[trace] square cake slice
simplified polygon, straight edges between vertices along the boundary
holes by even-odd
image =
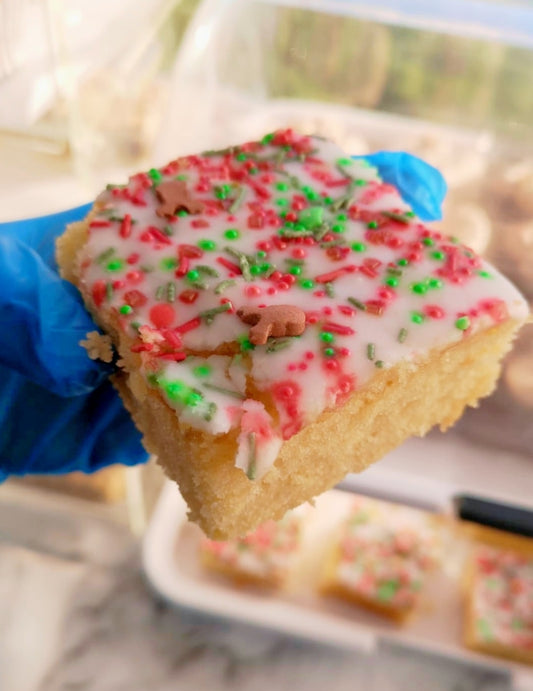
[[[533,664],[533,547],[528,553],[516,551],[505,548],[501,549],[486,545],[478,547],[472,559],[470,568],[465,626],[465,645],[474,650],[493,655]]]
[[[398,622],[403,623],[416,609],[428,572],[436,566],[439,555],[440,545],[435,516],[409,507],[391,504],[358,496],[333,548],[330,559],[326,565],[321,587],[322,593],[340,598]]]
[[[304,516],[306,507],[300,507],[290,511],[279,521],[269,520],[244,537],[234,539],[227,541],[216,541],[205,538],[200,544],[200,556],[203,566],[211,571],[228,577],[238,584],[253,584],[276,588],[280,588],[287,582],[299,553]]]
[[[412,435],[423,435],[433,426],[450,427],[466,407],[492,391],[500,370],[499,362],[528,313],[526,301],[505,278],[466,247],[422,225],[394,187],[383,182],[368,161],[348,158],[331,142],[286,130],[266,135],[261,141],[180,158],[163,167],[134,175],[125,186],[109,186],[96,200],[86,220],[70,226],[58,242],[58,261],[65,277],[75,283],[98,324],[111,338],[120,358],[114,381],[143,436],[146,448],[157,456],[166,473],[179,484],[193,520],[213,539],[242,535],[335,485],[349,472],[359,472]]]

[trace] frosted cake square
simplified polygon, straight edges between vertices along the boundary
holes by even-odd
[[[352,160],[330,142],[285,130],[266,135],[262,140],[176,159],[164,167],[133,175],[125,186],[110,185],[98,198],[85,221],[70,226],[58,242],[58,260],[64,276],[77,285],[97,323],[109,335],[118,355],[118,371],[113,380],[144,438],[145,446],[179,485],[191,516],[212,539],[245,534],[268,519],[279,519],[288,510],[337,484],[348,472],[359,472],[412,435],[423,435],[435,424],[446,430],[470,406],[494,389],[502,358],[528,311],[524,299],[503,276],[465,247],[422,224],[392,185],[384,183],[366,159]]]

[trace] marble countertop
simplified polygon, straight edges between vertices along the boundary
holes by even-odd
[[[211,619],[166,605],[149,589],[140,567],[140,543],[121,522],[89,509],[89,504],[64,499],[58,501],[34,490],[13,489],[8,484],[0,488],[0,690],[7,691],[163,691],[179,689],[270,691],[296,689],[339,691],[414,691],[510,691],[503,677],[480,669],[467,668],[446,660],[387,647],[370,656],[292,640],[275,633],[257,630],[245,625]]]

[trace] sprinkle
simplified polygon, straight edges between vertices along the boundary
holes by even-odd
[[[367,306],[362,302],[357,299],[352,297],[348,297],[347,300],[351,304],[359,309],[363,311],[367,311]]]
[[[108,281],[106,284],[106,297],[108,301],[111,301],[113,295],[113,291],[114,292],[112,283]]]
[[[470,320],[468,316],[463,316],[459,318],[458,318],[455,323],[456,328],[463,331],[467,330],[470,326]]]
[[[230,214],[235,214],[242,204],[246,193],[245,188],[241,185],[235,198],[232,202],[228,210]]]
[[[328,273],[319,275],[314,278],[317,283],[327,283],[337,279],[347,273],[352,273],[357,268],[353,265],[347,265],[336,270]]]
[[[330,347],[324,349],[324,355],[328,357],[333,357],[335,354],[335,349]]]
[[[365,244],[361,242],[355,242],[351,245],[351,249],[357,252],[362,252],[366,250],[367,249]]]
[[[113,255],[115,251],[115,247],[110,247],[96,257],[95,262],[101,264],[105,262],[110,259]]]
[[[411,313],[411,320],[412,322],[418,324],[422,324],[425,320],[425,316],[421,313],[415,311]]]
[[[201,325],[201,319],[198,317],[196,317],[182,324],[175,328],[175,331],[180,334],[183,334],[193,330]]]
[[[390,219],[398,222],[404,224],[409,224],[410,220],[409,219],[406,215],[388,211],[382,211],[381,214],[386,217]]]
[[[224,388],[220,386],[206,382],[202,385],[206,388],[232,397],[241,400],[245,400],[246,396],[240,392]]]
[[[398,341],[401,343],[405,342],[406,338],[407,338],[408,332],[406,328],[401,328],[398,335]]]
[[[123,219],[121,225],[119,232],[120,237],[124,238],[124,239],[128,238],[131,234],[131,218],[130,214],[126,214]]]
[[[204,251],[212,251],[216,250],[216,244],[214,241],[207,239],[202,239],[197,243],[199,248],[203,250]]]
[[[119,310],[120,313],[126,315],[127,315],[133,312],[133,308],[129,305],[122,305]]]
[[[375,354],[375,344],[370,342],[367,346],[367,358],[372,361],[374,360]]]
[[[243,253],[239,251],[229,247],[225,247],[224,250],[233,256],[238,259],[241,272],[246,281],[252,280],[252,276],[250,270],[250,265],[248,257]]]
[[[166,298],[169,303],[174,302],[176,298],[176,285],[172,282],[168,282],[166,288]]]
[[[213,402],[209,402],[208,404],[208,408],[203,417],[208,422],[210,422],[213,418],[216,412],[217,408],[216,404]]]
[[[424,283],[415,283],[411,285],[411,291],[415,293],[420,295],[424,295],[427,291],[428,290],[428,286]]]
[[[193,372],[195,376],[201,378],[207,376],[211,373],[212,370],[210,366],[206,364],[203,364],[198,366],[193,369]]]
[[[322,331],[319,336],[322,341],[325,342],[330,343],[334,341],[335,339],[333,333],[326,331]]]
[[[237,283],[233,280],[229,279],[228,280],[224,280],[219,283],[215,288],[214,290],[215,294],[219,295],[221,294],[227,289],[235,285]]]
[[[431,252],[430,257],[436,260],[443,260],[445,257],[446,256],[444,252],[440,251],[433,251],[435,252]]]
[[[249,480],[254,480],[256,476],[256,433],[252,432],[248,434],[249,450],[249,456],[248,467],[246,473]]]
[[[489,272],[485,270],[480,270],[479,272],[478,270],[478,275],[484,278],[488,279],[492,279],[493,277],[493,275]]]
[[[208,325],[212,323],[216,315],[231,310],[232,306],[230,302],[225,302],[218,306],[204,311],[199,313],[199,317],[205,320]]]
[[[150,320],[156,328],[166,328],[172,325],[176,316],[174,308],[169,303],[160,303],[155,305],[150,309],[149,316]]]
[[[326,294],[329,298],[334,298],[335,296],[334,290],[333,286],[331,282],[326,282],[328,283],[325,283],[324,287]]]
[[[213,267],[205,265],[198,265],[195,267],[198,272],[214,277],[219,277],[219,273]]]
[[[164,293],[165,291],[165,287],[162,285],[160,285],[157,289],[155,295],[157,301],[161,301],[163,298]]]
[[[110,262],[106,265],[106,270],[110,272],[119,271],[124,267],[124,263],[123,260],[119,259],[115,259]]]
[[[376,368],[382,368],[384,365],[385,364],[384,361],[380,360],[378,360],[374,363]]]
[[[235,240],[239,238],[240,234],[238,230],[236,229],[229,229],[224,232],[224,234],[225,238],[229,240]]]
[[[320,227],[323,223],[323,219],[324,209],[320,207],[310,207],[301,211],[298,218],[299,222],[303,225],[305,229],[310,230],[316,229]]]
[[[148,171],[149,178],[150,177],[155,185],[162,181],[162,175],[157,169],[153,168]]]
[[[290,345],[292,339],[282,339],[277,338],[273,339],[269,339],[266,346],[266,352],[269,353],[276,352],[284,349]]]
[[[356,332],[350,327],[330,322],[324,323],[324,329],[327,329],[327,331],[341,335],[352,335]]]

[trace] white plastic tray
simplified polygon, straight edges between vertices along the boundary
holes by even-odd
[[[435,653],[460,661],[508,672],[517,691],[533,691],[533,668],[470,652],[461,645],[463,611],[459,581],[467,545],[454,544],[454,551],[448,552],[442,572],[433,575],[426,589],[420,612],[405,626],[400,628],[368,612],[317,596],[313,589],[313,583],[305,578],[305,573],[316,573],[318,569],[301,567],[297,586],[291,586],[281,595],[250,588],[237,589],[224,579],[205,572],[198,563],[197,551],[201,530],[186,521],[186,505],[175,486],[168,483],[161,496],[144,540],[143,561],[147,576],[154,589],[168,601],[178,606],[275,630],[286,634],[370,653],[384,640],[410,648]],[[395,461],[391,457],[359,476],[349,476],[345,485],[360,492],[444,511],[451,511],[453,496],[471,487],[422,477],[394,469]],[[306,528],[304,539],[313,543],[313,559],[321,559],[321,542],[324,547],[329,523],[337,521],[348,497],[348,492],[333,491],[317,498],[315,517]],[[433,440],[404,445],[396,454],[411,458],[411,466],[416,466],[416,451],[433,467],[445,460],[443,448],[440,459]],[[509,500],[509,491],[513,484],[500,486],[501,492],[481,491],[481,495]],[[485,464],[493,460],[485,458]],[[472,468],[477,466],[474,458]]]

